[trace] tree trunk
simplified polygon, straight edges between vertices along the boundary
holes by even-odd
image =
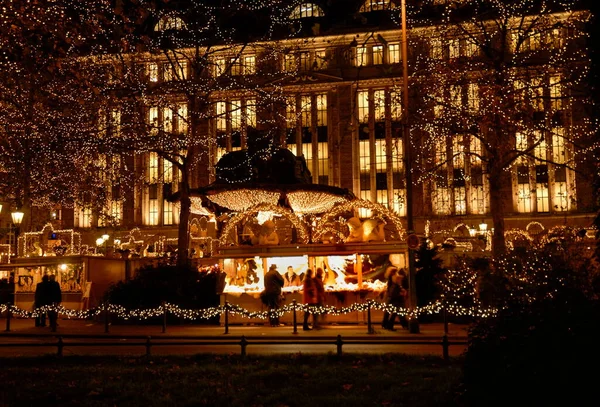
[[[187,166],[185,164],[182,173],[182,179],[180,185],[180,214],[178,232],[178,246],[177,265],[181,267],[189,265],[190,261],[188,253],[189,249],[189,237],[188,233],[189,229],[189,223],[191,204],[189,189],[189,175]]]
[[[501,170],[492,170],[489,177],[490,189],[490,209],[492,217],[493,226],[492,247],[492,252],[494,259],[506,253],[506,248],[505,235],[504,237],[505,228],[504,215],[505,217],[503,196],[504,192],[503,187],[505,183],[503,171]]]

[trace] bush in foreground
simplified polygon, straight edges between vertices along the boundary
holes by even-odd
[[[593,275],[590,263],[573,260],[567,252],[550,247],[540,252],[531,252],[526,255],[509,257],[495,263],[495,273],[501,273],[506,279],[506,296],[496,317],[481,320],[472,326],[469,333],[469,346],[465,356],[464,373],[465,401],[471,406],[526,406],[583,405],[595,397],[595,370],[600,360],[600,351],[596,342],[600,335],[600,308],[597,297],[588,284]]]

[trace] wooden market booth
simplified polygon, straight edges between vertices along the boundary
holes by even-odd
[[[307,268],[315,269],[320,266],[325,271],[326,305],[342,308],[373,299],[380,302],[386,286],[383,276],[387,267],[406,268],[407,247],[405,242],[371,242],[366,243],[314,244],[302,244],[271,246],[251,246],[223,247],[217,257],[222,268],[227,275],[227,284],[221,298],[222,305],[227,301],[251,312],[267,310],[260,299],[265,271],[273,264],[277,265],[278,271],[283,274],[288,266],[292,266],[295,272],[302,277]],[[367,312],[354,311],[345,314],[325,316],[325,323],[367,323]],[[283,305],[291,304],[295,300],[302,305],[302,286],[283,287],[285,301]],[[264,323],[264,320],[256,318],[252,319],[239,315],[230,315],[229,323]],[[255,284],[247,284],[248,262],[253,263],[258,280]],[[384,259],[384,263],[374,268],[369,262],[368,270],[363,261],[375,256]],[[292,313],[286,313],[280,320],[285,323],[291,323],[293,319]],[[371,310],[371,319],[381,319],[381,311]],[[352,271],[351,275],[344,273],[340,267],[350,264]],[[246,280],[246,284],[239,284],[240,280]],[[303,316],[298,314],[298,322]]]

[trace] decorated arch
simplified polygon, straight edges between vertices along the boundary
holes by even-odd
[[[513,229],[506,230],[504,234],[506,242],[508,247],[513,249],[517,247],[523,247],[528,248],[533,245],[534,240],[526,231],[519,229]]]
[[[219,239],[221,245],[227,245],[235,242],[231,235],[237,225],[247,220],[260,211],[272,212],[288,219],[297,230],[298,238],[300,243],[308,243],[309,237],[309,232],[306,224],[290,210],[279,206],[267,203],[260,203],[248,209],[233,216],[227,223],[223,230]]]
[[[400,216],[395,212],[390,210],[381,204],[361,199],[356,199],[345,202],[335,205],[330,211],[325,213],[314,228],[313,240],[316,241],[322,240],[325,232],[332,229],[326,225],[347,211],[355,211],[362,208],[370,210],[385,221],[391,224],[393,230],[391,240],[406,240],[406,234],[402,224]]]

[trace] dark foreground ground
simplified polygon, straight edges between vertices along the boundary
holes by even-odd
[[[461,359],[455,357],[446,363],[438,357],[412,356],[397,354],[370,355],[354,354],[341,356],[300,354],[280,356],[203,355],[162,357],[69,356],[61,358],[51,356],[7,358],[0,358],[0,406],[78,406],[142,406],[146,407],[189,406],[369,406],[458,406],[461,371]]]

